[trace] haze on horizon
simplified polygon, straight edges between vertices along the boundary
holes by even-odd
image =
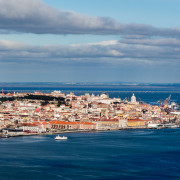
[[[67,0],[15,0],[0,0],[0,82],[109,82],[113,81],[124,82],[170,83],[180,83],[180,24],[179,20],[180,14],[179,10],[180,4],[180,0],[153,0],[149,1],[143,0],[113,0],[109,1],[99,0]]]

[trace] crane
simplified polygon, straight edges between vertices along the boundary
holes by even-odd
[[[170,101],[171,95],[171,93],[168,98],[165,99],[164,103],[167,107],[167,105]]]

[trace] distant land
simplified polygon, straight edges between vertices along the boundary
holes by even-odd
[[[71,86],[93,86],[105,86],[109,85],[116,86],[145,86],[156,87],[160,87],[171,86],[180,87],[180,83],[145,83],[127,82],[78,82],[74,83],[70,82],[0,82],[0,87],[54,87]]]

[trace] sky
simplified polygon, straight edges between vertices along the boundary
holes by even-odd
[[[179,19],[180,15],[180,0],[67,0],[0,0],[0,82],[102,82],[112,82],[116,81],[123,82],[166,83],[180,83],[180,23]]]

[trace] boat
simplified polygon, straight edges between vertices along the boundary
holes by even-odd
[[[163,125],[161,124],[156,124],[150,123],[149,125],[148,123],[148,128],[153,129],[162,129],[163,127]]]
[[[9,135],[8,134],[5,134],[1,135],[1,138],[9,138]]]
[[[69,139],[65,136],[58,136],[60,135],[57,136],[53,139],[58,140],[65,140]]]
[[[179,127],[175,124],[164,124],[164,127],[167,128],[177,128]]]

